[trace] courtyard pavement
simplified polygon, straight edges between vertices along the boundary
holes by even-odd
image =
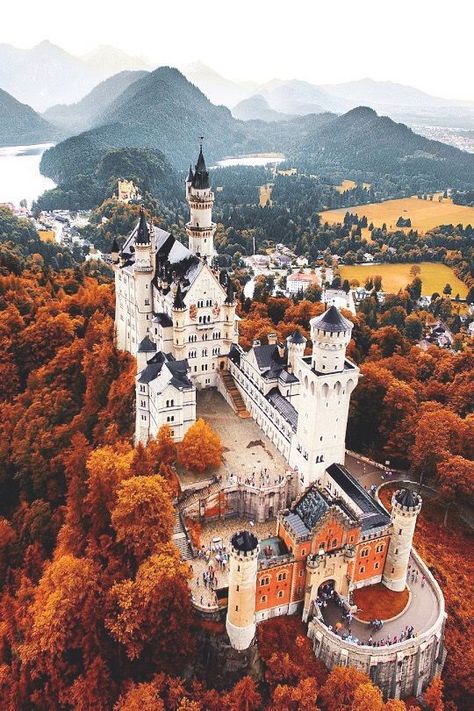
[[[416,635],[423,633],[431,627],[438,617],[440,611],[437,596],[428,581],[422,582],[423,574],[412,556],[410,560],[411,569],[418,572],[418,578],[414,575],[408,575],[407,584],[411,594],[411,598],[407,607],[396,619],[385,623],[379,631],[372,631],[367,623],[363,623],[353,618],[350,624],[344,621],[339,607],[334,602],[329,601],[326,607],[320,608],[326,625],[331,625],[334,632],[337,623],[344,622],[343,627],[338,633],[350,631],[350,634],[362,643],[366,643],[371,636],[374,643],[383,640],[387,643],[388,639],[393,642],[395,636],[399,641],[399,636],[407,626],[412,626]]]
[[[236,532],[243,529],[250,530],[261,540],[275,535],[275,518],[264,523],[258,523],[251,521],[247,518],[234,518],[226,520],[217,520],[204,524],[200,538],[201,547],[204,557],[197,557],[190,561],[192,570],[192,579],[190,584],[193,601],[197,604],[211,609],[216,607],[217,601],[214,591],[210,586],[204,586],[203,574],[213,570],[215,575],[215,588],[228,587],[228,564],[223,568],[216,559],[216,555],[222,558],[223,554],[227,557],[230,550],[230,538]]]

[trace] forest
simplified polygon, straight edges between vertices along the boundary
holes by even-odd
[[[222,688],[210,683],[203,669],[203,648],[209,630],[193,616],[187,584],[189,573],[172,542],[175,450],[166,427],[147,447],[133,448],[135,362],[128,354],[118,352],[113,345],[113,285],[107,276],[84,267],[53,269],[36,251],[34,235],[25,234],[26,246],[11,249],[19,262],[11,273],[5,263],[0,278],[0,393],[2,412],[0,427],[0,694],[2,709],[138,710],[245,711],[262,709],[316,711],[404,711],[405,702],[384,699],[367,677],[354,669],[327,670],[314,658],[302,624],[295,618],[276,618],[259,626],[260,671],[255,678],[245,677]],[[456,354],[433,348],[421,353],[410,338],[409,290],[382,310],[373,296],[355,320],[350,356],[361,365],[364,376],[354,398],[349,427],[349,443],[374,456],[391,457],[399,466],[411,466],[456,506],[472,497],[474,366],[472,349]],[[444,588],[448,607],[448,660],[442,680],[436,678],[425,694],[426,708],[434,711],[464,709],[473,692],[467,644],[472,610],[471,590],[459,589],[463,579],[460,558],[468,548],[468,534],[447,530],[443,548],[444,524],[425,519],[417,542]],[[242,345],[276,330],[282,339],[297,327],[307,334],[309,319],[323,309],[321,304],[272,297],[262,288],[260,301],[240,303]],[[22,223],[10,216],[4,234],[22,230]],[[436,537],[437,555],[430,553],[431,538]],[[448,556],[448,544],[457,546],[457,556]]]

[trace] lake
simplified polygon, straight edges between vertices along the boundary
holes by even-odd
[[[43,191],[54,187],[55,183],[50,179],[41,175],[39,169],[40,160],[43,152],[53,144],[39,144],[28,146],[0,147],[0,202],[10,202],[18,206],[22,199],[26,199],[29,206]]]
[[[248,166],[263,166],[269,164],[281,163],[285,160],[285,156],[281,153],[259,153],[257,154],[251,154],[234,157],[229,157],[217,162],[217,167],[226,167],[239,165]]]

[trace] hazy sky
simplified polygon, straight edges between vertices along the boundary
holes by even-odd
[[[167,64],[181,67],[198,59],[231,78],[262,81],[274,78],[300,78],[316,83],[336,82],[367,77],[409,84],[436,95],[474,100],[474,1],[470,0],[300,0],[266,2],[262,0],[113,0],[80,0],[72,4],[57,0],[6,0],[2,5],[0,41],[27,48],[46,38],[74,53],[86,52],[98,44],[112,44],[128,52],[141,55],[156,65]]]

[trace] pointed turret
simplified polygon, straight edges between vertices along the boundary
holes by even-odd
[[[188,175],[186,181],[188,183],[192,183],[193,177],[192,165],[190,163]]]
[[[227,283],[226,296],[225,303],[228,304],[232,304],[235,302],[234,293],[234,289],[232,281],[228,275],[227,279]]]
[[[138,228],[135,240],[135,244],[147,245],[150,244],[150,232],[143,209],[141,207]]]
[[[118,243],[116,238],[114,237],[111,248],[111,257],[112,265],[116,265],[118,264],[120,260],[119,255],[120,251]]]
[[[178,282],[178,284],[174,299],[173,306],[174,309],[185,309],[186,307],[183,296],[180,282]]]
[[[207,170],[202,148],[202,142],[200,145],[200,150],[197,161],[195,165],[195,169],[194,173],[192,177],[192,187],[196,189],[202,190],[206,190],[210,188],[209,181],[209,173]]]

